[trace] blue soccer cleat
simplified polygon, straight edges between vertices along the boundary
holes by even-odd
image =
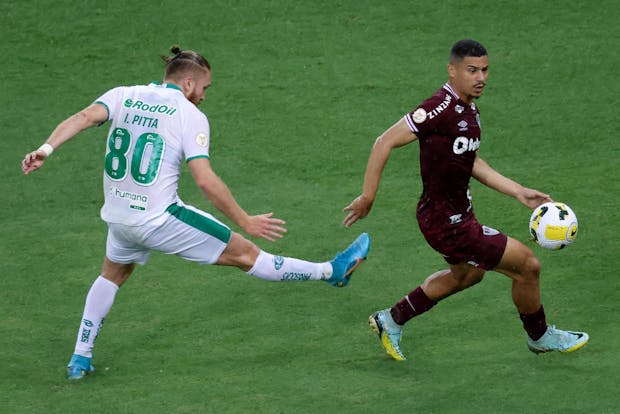
[[[586,345],[589,339],[589,335],[584,332],[579,332],[565,331],[557,329],[553,326],[548,326],[546,332],[542,337],[535,341],[528,337],[528,348],[533,352],[538,354],[547,352],[558,351],[563,353],[567,353],[575,351]]]
[[[387,354],[395,360],[400,361],[406,360],[406,358],[400,349],[400,342],[402,334],[402,326],[397,324],[393,319],[389,308],[374,313],[367,319],[372,330],[378,334],[381,343]]]
[[[343,287],[347,285],[354,270],[360,265],[362,261],[366,259],[370,246],[370,236],[366,233],[362,233],[356,240],[343,251],[337,254],[331,262],[333,271],[331,277],[325,281],[336,287]]]
[[[94,366],[91,363],[91,358],[86,357],[75,354],[74,353],[67,367],[67,379],[72,380],[79,380],[83,378],[87,375],[95,370]]]

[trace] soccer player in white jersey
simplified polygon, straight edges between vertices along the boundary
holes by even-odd
[[[22,170],[27,174],[40,168],[55,149],[87,128],[111,122],[107,140],[103,180],[105,200],[100,216],[108,225],[106,251],[101,274],[93,283],[88,293],[73,355],[68,365],[67,379],[81,379],[95,369],[91,363],[93,345],[118,290],[131,274],[137,264],[145,264],[152,249],[200,263],[235,266],[251,275],[270,281],[323,280],[337,287],[346,286],[352,273],[367,255],[370,245],[369,235],[363,233],[346,249],[327,262],[317,263],[269,254],[209,214],[183,203],[177,194],[181,161],[186,160],[197,185],[213,205],[249,235],[273,241],[285,233],[284,221],[276,218],[270,213],[250,216],[238,205],[225,183],[212,170],[209,158],[210,130],[207,118],[197,107],[204,99],[206,90],[211,85],[211,68],[206,59],[194,51],[182,51],[177,45],[170,48],[174,56],[162,58],[166,61],[164,83],[112,88],[89,106],[60,123],[40,148],[27,154],[22,163]]]

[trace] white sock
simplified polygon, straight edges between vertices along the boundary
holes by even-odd
[[[95,340],[103,324],[104,320],[111,308],[117,292],[119,288],[116,284],[106,279],[100,275],[94,282],[87,295],[82,320],[78,332],[76,344],[74,353],[85,357],[92,358],[92,351]]]
[[[317,280],[325,280],[330,278],[333,271],[330,262],[316,263],[288,257],[276,256],[261,250],[256,260],[254,265],[247,273],[265,280],[272,281],[294,281]]]

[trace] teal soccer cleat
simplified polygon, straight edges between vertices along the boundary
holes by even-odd
[[[369,324],[372,330],[378,334],[381,343],[387,354],[397,361],[404,361],[406,358],[400,349],[400,342],[402,334],[402,326],[397,324],[393,319],[390,312],[390,308],[374,312],[368,319]]]
[[[336,287],[343,287],[347,285],[354,270],[360,265],[362,261],[366,259],[370,246],[370,236],[366,233],[362,233],[356,240],[343,251],[337,254],[331,262],[333,270],[331,278],[325,281]]]
[[[586,345],[589,339],[588,333],[580,332],[565,331],[557,329],[553,326],[548,326],[546,332],[542,337],[535,341],[528,337],[528,348],[533,352],[538,354],[541,353],[556,351],[567,353],[575,351]]]
[[[67,379],[72,380],[79,380],[83,378],[87,375],[95,370],[94,366],[91,363],[91,358],[89,358],[75,354],[71,358],[71,359],[67,367]]]

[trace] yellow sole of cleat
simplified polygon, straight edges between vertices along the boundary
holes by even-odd
[[[381,334],[379,328],[376,323],[376,322],[372,316],[369,316],[368,322],[370,327],[376,334],[380,336],[381,343],[387,355],[388,355],[397,361],[404,361],[407,359],[403,355],[398,353],[391,344],[387,335]]]
[[[566,350],[560,352],[567,353],[568,353],[576,351],[584,347],[588,342],[589,341],[585,341],[572,347]]]
[[[382,335],[381,340],[382,345],[388,355],[397,361],[403,361],[407,359],[402,355],[397,352],[393,347],[387,335]]]

